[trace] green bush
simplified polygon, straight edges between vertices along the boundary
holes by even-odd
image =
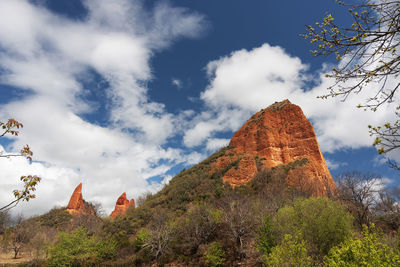
[[[225,261],[225,254],[222,248],[222,245],[218,242],[214,242],[212,243],[211,243],[204,255],[206,264],[214,267],[222,265]]]
[[[379,236],[376,232],[375,227],[373,223],[369,228],[364,225],[361,239],[354,239],[348,240],[338,246],[332,248],[324,260],[326,266],[330,267],[343,266],[400,266],[400,256],[379,240]]]
[[[307,199],[297,199],[294,203],[279,210],[275,218],[273,226],[278,238],[281,239],[286,234],[290,234],[293,236],[300,234],[308,246],[308,250],[320,259],[329,252],[332,247],[337,245],[349,238],[352,232],[352,224],[353,218],[339,203],[326,198],[311,198]]]
[[[65,229],[70,223],[72,217],[69,213],[65,211],[65,208],[54,208],[47,212],[47,213],[36,218],[41,226],[46,226],[55,228],[59,230]]]
[[[304,241],[300,240],[300,236],[294,238],[292,235],[288,234],[284,236],[284,237],[281,243],[277,246],[272,249],[269,255],[264,256],[263,261],[267,266],[276,267],[286,266],[285,267],[307,267],[312,265],[311,257],[308,256],[306,246]]]
[[[136,251],[140,250],[146,242],[148,240],[151,238],[151,235],[148,230],[144,229],[141,229],[138,233],[135,240],[133,245]]]
[[[94,236],[89,236],[84,228],[80,227],[75,230],[70,234],[62,232],[59,233],[58,240],[53,247],[49,249],[50,256],[47,262],[47,266],[93,266],[101,262],[101,261],[110,260],[114,258],[116,254],[116,242],[109,240],[104,241]]]
[[[272,231],[272,227],[271,220],[269,215],[265,215],[263,219],[262,225],[260,226],[258,230],[257,241],[257,248],[261,253],[266,254],[266,255],[270,253],[272,248],[274,245],[274,241]]]

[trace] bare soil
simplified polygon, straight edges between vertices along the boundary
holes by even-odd
[[[13,259],[13,253],[0,253],[0,267],[7,266],[13,266],[22,263],[30,261],[33,259],[31,256],[27,255],[18,256],[17,259]]]

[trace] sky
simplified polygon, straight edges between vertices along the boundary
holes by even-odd
[[[20,175],[35,174],[43,178],[36,190],[37,197],[28,203],[22,203],[12,211],[28,216],[41,214],[54,207],[66,206],[73,189],[82,181],[84,200],[101,204],[106,214],[111,212],[119,195],[126,191],[128,198],[135,198],[147,192],[156,192],[178,172],[197,163],[228,143],[233,134],[251,115],[275,102],[287,99],[300,106],[313,125],[322,151],[333,176],[352,170],[375,173],[383,177],[388,186],[398,186],[398,173],[387,167],[385,158],[377,155],[368,132],[368,124],[379,125],[394,119],[394,107],[385,104],[376,112],[357,110],[356,105],[368,98],[379,86],[371,85],[357,95],[351,95],[345,102],[338,98],[323,100],[316,97],[327,93],[326,88],[334,82],[323,75],[339,63],[332,57],[314,57],[309,51],[313,47],[299,35],[306,32],[305,25],[320,21],[329,12],[339,22],[346,24],[351,21],[347,10],[339,7],[333,0],[277,1],[204,0],[200,1],[174,0],[166,1],[122,0],[0,0],[0,122],[13,118],[23,123],[24,127],[17,138],[0,137],[0,150],[4,154],[18,151],[27,143],[35,154],[32,164],[21,158],[0,159],[0,203],[7,203],[13,199],[12,190],[21,188]],[[400,158],[398,154],[393,152],[392,158]]]

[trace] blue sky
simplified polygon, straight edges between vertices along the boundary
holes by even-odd
[[[338,7],[334,1],[265,1],[213,0],[191,1],[87,0],[29,1],[2,0],[0,4],[0,121],[13,117],[25,124],[19,139],[1,139],[1,144],[6,152],[15,151],[27,142],[32,148],[36,161],[29,165],[22,159],[1,161],[0,188],[0,204],[13,197],[9,193],[18,186],[18,176],[32,172],[44,178],[37,191],[38,197],[27,206],[22,204],[19,210],[29,215],[40,213],[56,205],[65,206],[74,187],[82,181],[84,198],[90,201],[101,202],[108,214],[121,193],[126,190],[128,197],[137,197],[147,191],[156,191],[175,174],[182,169],[198,162],[228,142],[232,135],[252,113],[273,103],[287,98],[301,107],[314,126],[323,152],[333,176],[347,170],[369,171],[382,175],[394,187],[398,174],[384,164],[385,159],[377,156],[367,129],[368,124],[378,125],[393,119],[393,107],[385,106],[375,113],[355,109],[356,105],[368,97],[374,87],[343,102],[338,99],[319,100],[316,96],[323,94],[332,81],[325,79],[323,73],[339,62],[330,57],[315,58],[308,52],[313,47],[299,35],[305,32],[305,26],[320,20],[329,12],[336,20],[345,23],[350,21],[346,10]]]

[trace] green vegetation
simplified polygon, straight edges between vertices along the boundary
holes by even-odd
[[[275,242],[272,231],[272,225],[271,220],[269,215],[265,215],[263,219],[262,223],[258,230],[257,241],[257,249],[263,254],[268,255],[271,251],[271,250],[274,246],[274,242]]]
[[[331,249],[331,250],[324,260],[326,266],[333,266],[331,267],[340,266],[400,266],[400,257],[399,253],[390,248],[386,245],[382,243],[376,230],[374,223],[370,227],[364,226],[361,239],[351,239],[344,242],[338,246]]]
[[[283,266],[292,267],[306,267],[312,265],[312,261],[310,256],[308,256],[306,247],[305,242],[298,237],[294,237],[290,234],[286,234],[279,245],[273,248],[271,253],[265,256],[263,260],[266,266],[277,267]]]
[[[325,198],[311,198],[307,199],[298,199],[291,205],[286,206],[278,211],[275,217],[275,231],[279,239],[282,239],[284,235],[288,233],[294,236],[298,234],[306,241],[309,250],[313,252],[316,256],[321,257],[327,254],[332,247],[337,245],[349,238],[352,232],[352,217],[339,203]]]
[[[82,227],[79,227],[69,234],[68,233],[60,232],[58,236],[58,241],[49,250],[50,256],[47,261],[47,265],[56,267],[71,266],[93,266],[101,262],[114,259],[116,254],[116,242],[112,240],[106,239],[102,240],[95,236],[89,236],[86,230]]]
[[[210,244],[207,250],[204,255],[205,261],[208,266],[217,267],[215,266],[220,266],[224,263],[225,259],[225,257],[224,259],[225,254],[222,248],[222,245],[218,242],[214,242]]]
[[[393,234],[400,228],[400,212],[389,191],[373,191],[358,185],[368,185],[369,177],[358,174],[342,175],[338,187],[339,191],[333,199],[311,197],[307,188],[289,186],[286,182],[287,176],[308,162],[304,159],[267,170],[261,168],[249,183],[234,188],[222,182],[222,176],[241,161],[241,154],[236,159],[228,147],[214,154],[201,163],[179,174],[157,194],[149,194],[137,200],[140,206],[128,210],[124,216],[114,219],[91,216],[71,216],[62,208],[53,209],[46,214],[21,221],[12,227],[7,222],[7,216],[3,216],[3,248],[7,251],[33,255],[32,266],[144,266],[174,264],[185,266],[328,266],[336,264],[343,266],[359,266],[359,262],[367,260],[369,254],[374,255],[374,260],[384,266],[398,266],[400,238]],[[357,211],[365,209],[352,197],[366,192],[378,196],[375,202],[360,201],[368,207],[368,217]],[[362,221],[353,217],[367,218],[366,222],[374,222],[378,231],[372,230],[372,226],[361,235],[358,224]],[[222,156],[231,157],[231,163],[222,169],[213,171],[212,166]],[[256,157],[256,163],[264,159]]]

